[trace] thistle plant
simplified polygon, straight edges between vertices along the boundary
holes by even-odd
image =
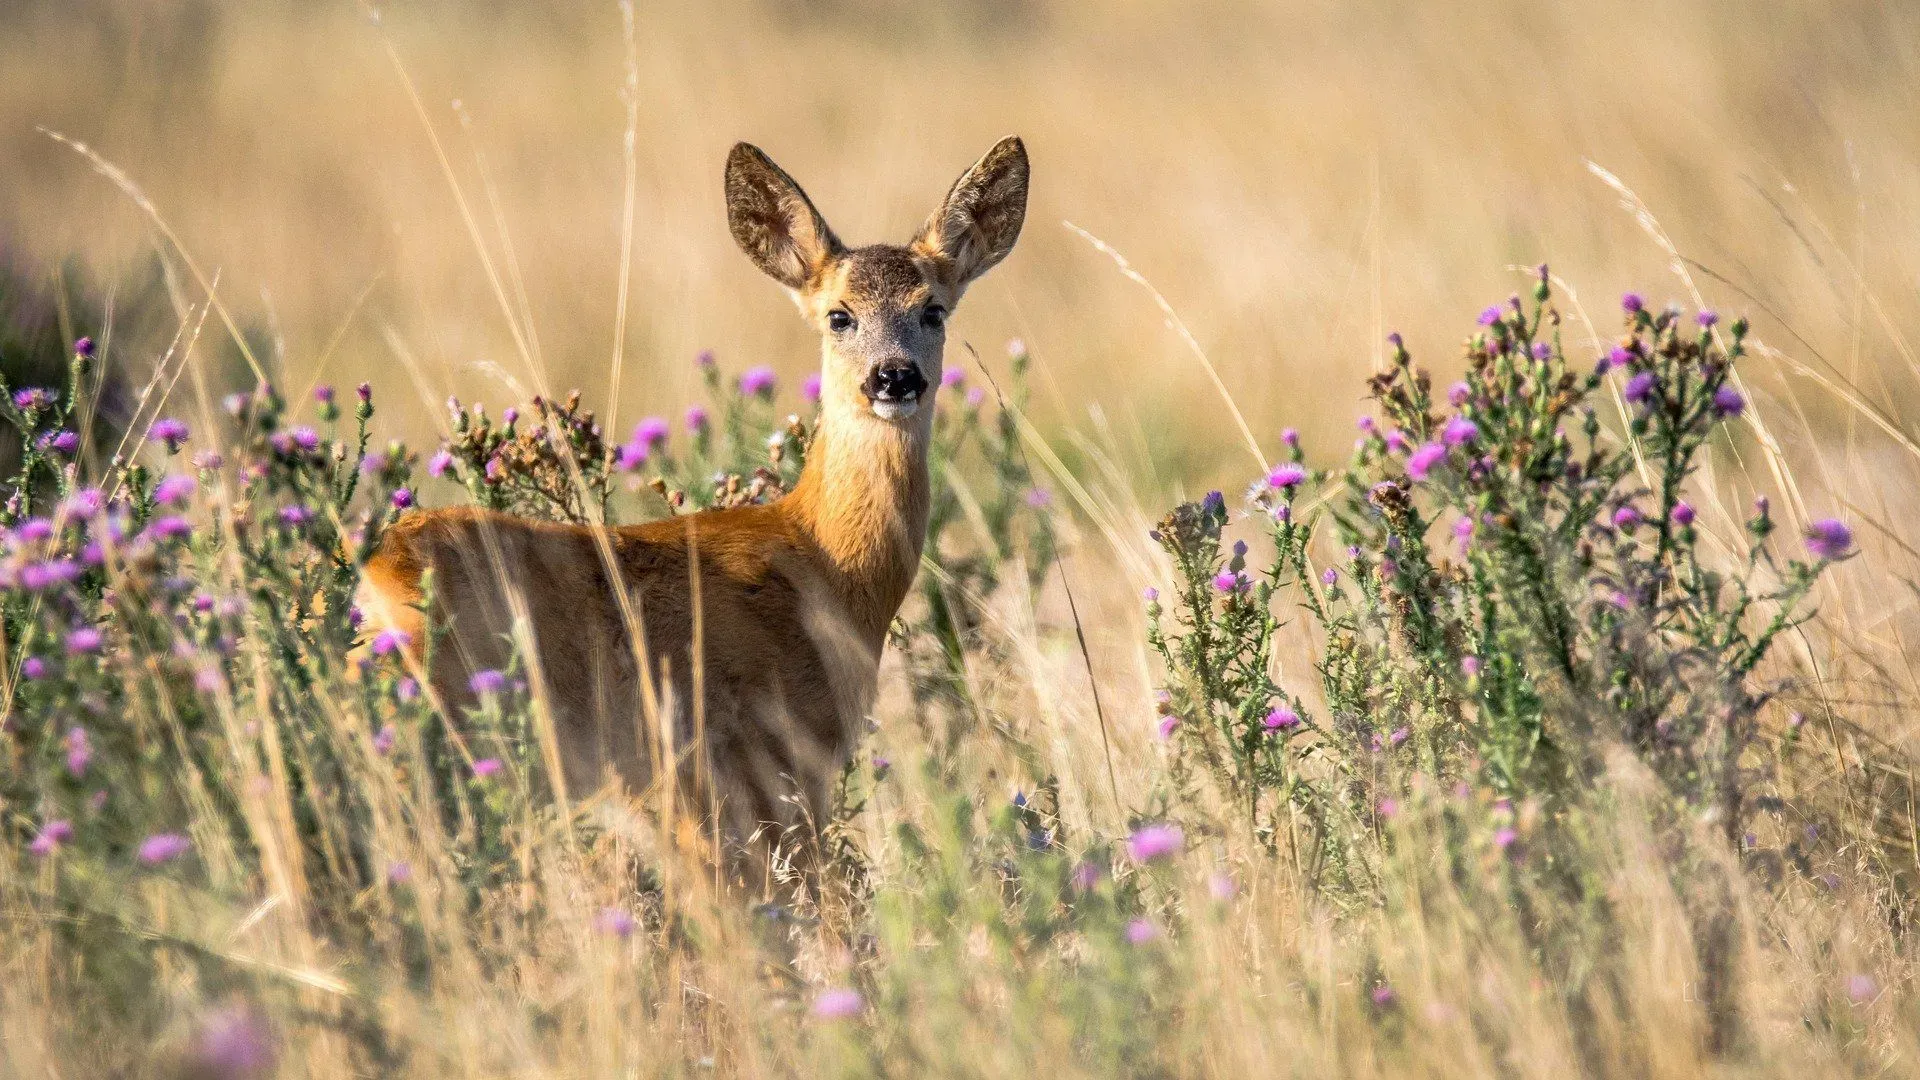
[[[1776,555],[1773,519],[1763,498],[1744,524],[1745,544],[1729,559],[1708,554],[1688,485],[1712,440],[1746,409],[1732,376],[1748,330],[1743,320],[1724,327],[1713,313],[1650,312],[1636,295],[1624,297],[1622,335],[1595,366],[1577,371],[1565,353],[1544,267],[1531,298],[1488,308],[1465,347],[1466,375],[1439,400],[1396,334],[1390,366],[1370,382],[1379,415],[1365,417],[1352,459],[1334,475],[1309,473],[1289,432],[1291,457],[1250,489],[1246,515],[1263,524],[1275,555],[1262,569],[1250,567],[1244,541],[1222,550],[1227,504],[1218,493],[1175,510],[1155,533],[1178,571],[1171,611],[1149,596],[1150,638],[1168,670],[1164,707],[1174,789],[1203,767],[1235,795],[1255,836],[1294,838],[1306,808],[1321,851],[1348,867],[1357,851],[1346,839],[1375,829],[1414,775],[1482,787],[1512,801],[1565,802],[1591,783],[1609,746],[1628,746],[1687,804],[1739,836],[1761,765],[1750,753],[1770,691],[1753,677],[1779,635],[1806,617],[1804,602],[1822,570],[1850,552],[1851,533],[1837,520],[1814,525],[1804,559]],[[1311,619],[1322,640],[1317,718],[1274,681],[1275,602],[1285,594]],[[1312,552],[1330,546],[1345,556],[1317,569]]]

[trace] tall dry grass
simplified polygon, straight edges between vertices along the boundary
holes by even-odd
[[[348,947],[317,930],[303,882],[235,875],[224,892],[139,880],[89,923],[9,917],[0,1021],[10,1073],[83,1076],[187,1067],[225,1007],[259,1012],[288,1076],[398,1070],[425,1075],[1004,1075],[1487,1075],[1793,1075],[1912,1071],[1912,958],[1904,923],[1914,847],[1897,834],[1914,707],[1915,487],[1916,150],[1907,136],[1920,17],[1896,5],[1294,5],[1059,6],[1008,0],[956,14],[860,3],[765,3],[637,13],[633,276],[618,409],[629,419],[688,399],[696,348],[801,374],[812,350],[799,325],[732,249],[721,223],[717,164],[734,138],[771,150],[851,239],[904,234],[956,169],[1000,133],[1020,131],[1035,153],[1036,199],[1020,251],[971,296],[955,327],[997,374],[1010,335],[1034,348],[1037,397],[1027,450],[1057,495],[1064,569],[986,598],[980,726],[936,772],[897,667],[868,748],[893,766],[851,825],[871,866],[873,907],[799,922],[750,911],[682,867],[640,933],[607,933],[601,909],[635,905],[635,867],[676,864],[644,822],[601,807],[590,834],[531,831],[513,848],[526,882],[471,910],[412,789],[369,761],[358,774],[382,847],[416,868],[406,890],[375,882],[355,902],[389,933]],[[1129,901],[1178,918],[1178,939],[1128,948],[1119,909],[1066,948],[1037,948],[979,839],[1013,790],[1055,778],[1062,826],[1078,837],[1117,837],[1161,770],[1138,591],[1171,573],[1145,533],[1170,496],[1255,472],[1194,351],[1204,352],[1270,457],[1282,423],[1339,447],[1392,327],[1421,355],[1449,355],[1462,315],[1521,287],[1508,265],[1546,258],[1572,288],[1576,348],[1611,337],[1612,296],[1649,281],[1755,319],[1751,422],[1714,458],[1705,523],[1733,542],[1746,501],[1764,490],[1788,525],[1839,514],[1861,530],[1864,554],[1829,577],[1779,670],[1814,733],[1786,791],[1835,810],[1850,836],[1793,888],[1739,891],[1745,1042],[1713,1057],[1698,1006],[1699,966],[1649,781],[1620,761],[1614,813],[1594,815],[1586,852],[1617,919],[1563,913],[1607,985],[1575,1016],[1503,897],[1397,861],[1377,907],[1332,912],[1241,837],[1196,846],[1173,868],[1126,870]],[[181,411],[210,410],[222,348],[183,249],[262,338],[262,362],[286,390],[379,376],[385,433],[429,434],[448,392],[505,403],[535,380],[607,394],[621,269],[625,44],[614,4],[543,10],[464,4],[302,9],[173,4],[18,5],[0,13],[0,234],[30,265],[78,253],[106,274],[160,246],[174,267],[197,375],[178,383]],[[115,973],[72,970],[71,932],[146,942],[157,974],[138,1007],[103,992]],[[143,189],[179,243],[156,242],[154,221],[37,126],[87,141]],[[871,1012],[849,1025],[808,1018],[814,993],[859,981]],[[1163,294],[1195,340],[1185,342],[1146,292],[1062,220],[1110,242]],[[1311,697],[1316,644],[1294,625],[1276,674]],[[268,783],[254,842],[295,843]],[[16,899],[47,871],[18,852],[4,865]],[[142,382],[167,342],[114,353]],[[1071,581],[1091,656],[1081,656],[1060,585]],[[1587,160],[1615,174],[1647,213],[1633,214]],[[428,128],[474,213],[463,221]],[[525,285],[489,283],[487,260]]]

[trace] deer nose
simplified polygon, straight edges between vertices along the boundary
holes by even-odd
[[[927,390],[928,384],[916,363],[903,359],[891,359],[880,362],[872,368],[862,386],[862,391],[871,401],[880,402],[914,401]]]

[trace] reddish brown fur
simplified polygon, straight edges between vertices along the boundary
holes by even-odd
[[[884,419],[861,395],[861,381],[876,363],[911,360],[939,387],[939,325],[922,317],[929,304],[951,309],[970,280],[1005,256],[1017,236],[1026,190],[1026,160],[1017,140],[1005,140],[963,177],[911,247],[844,248],[792,180],[752,147],[738,146],[728,160],[727,197],[735,237],[752,260],[792,289],[825,340],[821,423],[793,493],[770,505],[711,512],[612,530],[552,524],[470,509],[414,513],[393,526],[364,570],[360,599],[371,628],[393,627],[409,634],[411,660],[425,663],[424,575],[432,569],[431,617],[444,632],[427,673],[441,705],[456,712],[471,699],[466,683],[474,670],[505,667],[513,651],[516,606],[523,608],[540,684],[548,691],[567,788],[579,794],[613,778],[636,790],[654,782],[662,742],[670,742],[681,792],[701,809],[713,803],[736,841],[765,825],[788,826],[825,814],[827,793],[872,705],[886,632],[913,581],[926,528],[932,390],[907,419]],[[856,314],[866,328],[858,339],[827,331],[827,314],[836,308]],[[667,741],[647,725],[650,714],[668,720]],[[644,637],[644,651],[633,647],[629,617]],[[644,681],[635,655],[649,658]]]

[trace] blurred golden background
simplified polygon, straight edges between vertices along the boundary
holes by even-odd
[[[720,162],[733,140],[755,141],[799,179],[849,242],[905,238],[960,171],[1002,133],[1026,136],[1037,178],[1026,234],[1014,257],[975,289],[953,334],[999,366],[1005,338],[1024,337],[1039,361],[1038,407],[1057,423],[1082,424],[1095,406],[1163,479],[1238,443],[1203,372],[1150,298],[1063,220],[1108,241],[1166,295],[1267,444],[1283,422],[1341,445],[1386,331],[1402,329],[1415,353],[1445,368],[1474,311],[1524,286],[1516,267],[1548,260],[1607,334],[1623,287],[1691,301],[1668,256],[1585,163],[1597,162],[1637,193],[1675,243],[1710,302],[1755,316],[1759,335],[1807,363],[1828,362],[1889,408],[1912,392],[1915,369],[1898,338],[1920,305],[1920,144],[1915,138],[1920,6],[1871,2],[1290,3],[992,0],[950,6],[856,0],[727,0],[634,10],[635,122],[632,283],[619,417],[672,409],[697,390],[690,357],[712,346],[730,367],[772,362],[792,387],[814,361],[814,341],[781,296],[732,249],[720,199]],[[75,255],[105,275],[151,255],[157,232],[130,199],[39,127],[84,141],[126,171],[235,310],[269,330],[273,365],[290,388],[373,377],[422,424],[444,394],[505,403],[501,372],[527,377],[476,242],[506,278],[517,265],[548,385],[606,394],[620,281],[628,46],[616,0],[543,4],[417,0],[369,9],[347,2],[152,0],[14,3],[0,8],[0,240],[34,266]],[[425,385],[412,393],[395,358],[402,347],[419,361]],[[472,213],[470,229],[435,153],[436,136]]]

